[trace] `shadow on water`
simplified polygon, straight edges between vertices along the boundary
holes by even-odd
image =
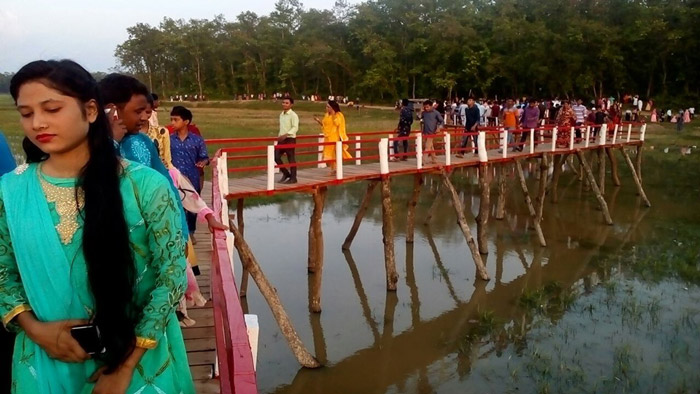
[[[281,393],[316,393],[453,392],[447,387],[467,387],[469,378],[484,383],[473,371],[496,362],[511,347],[520,356],[528,351],[528,332],[536,332],[542,318],[556,325],[572,306],[620,270],[618,265],[600,263],[608,257],[626,254],[655,230],[645,216],[672,221],[683,215],[683,210],[665,203],[664,190],[653,190],[654,210],[642,208],[628,177],[621,188],[609,186],[606,197],[616,224],[606,227],[593,197],[574,176],[561,176],[559,204],[546,203],[542,225],[549,247],[538,247],[531,220],[511,170],[505,220],[489,220],[489,255],[483,257],[493,279],[489,282],[477,281],[469,252],[458,228],[450,200],[437,192],[438,178],[427,177],[417,211],[417,223],[421,223],[436,198],[442,199],[430,225],[417,225],[415,245],[401,242],[406,224],[405,208],[412,190],[412,179],[394,179],[392,186],[397,231],[396,253],[401,285],[397,292],[385,292],[381,234],[381,208],[376,197],[369,209],[351,251],[339,251],[366,185],[354,184],[330,189],[324,216],[325,256],[322,314],[309,313],[302,294],[304,278],[309,290],[318,285],[322,275],[305,275],[305,235],[312,206],[305,196],[273,206],[256,207],[246,210],[247,238],[281,296],[302,338],[326,366],[316,371],[298,368],[258,292],[251,286],[246,302],[253,313],[260,313],[261,331],[258,375],[261,391]],[[453,179],[474,228],[473,216],[479,211],[479,192],[474,171],[467,170],[456,173]],[[527,168],[533,190],[539,175],[533,162]],[[270,247],[269,235],[274,228],[275,248]],[[491,200],[493,216],[496,202],[494,187]]]

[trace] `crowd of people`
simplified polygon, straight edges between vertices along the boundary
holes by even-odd
[[[24,135],[25,164],[17,166],[4,138],[0,138],[0,213],[0,316],[7,331],[0,330],[0,392],[27,393],[135,393],[140,392],[195,393],[181,328],[195,323],[187,314],[187,307],[206,303],[198,288],[194,233],[198,219],[207,223],[209,230],[226,229],[199,196],[203,184],[202,169],[210,163],[204,141],[193,123],[192,111],[180,105],[171,109],[168,128],[158,125],[159,98],[133,76],[110,74],[98,82],[83,67],[69,60],[32,62],[23,67],[13,76],[9,90],[17,108]]]

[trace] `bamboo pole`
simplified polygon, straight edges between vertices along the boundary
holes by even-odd
[[[453,205],[457,215],[459,225],[471,252],[474,262],[476,266],[477,276],[486,281],[490,280],[488,273],[479,253],[479,249],[474,239],[466,221],[462,204],[454,187],[451,182],[447,173],[441,168],[440,170],[443,178],[443,182],[445,186],[449,191],[452,197]]]
[[[272,313],[298,362],[303,366],[307,368],[317,368],[321,366],[319,362],[310,354],[299,337],[288,315],[283,306],[275,288],[271,284],[265,275],[247,243],[238,229],[231,220],[230,229],[234,236],[234,244],[239,253],[242,261],[271,309]]]
[[[418,203],[420,191],[423,184],[423,178],[421,174],[414,174],[414,185],[412,197],[408,204],[407,222],[406,237],[406,243],[414,243],[415,221],[415,212],[417,203]]]
[[[237,219],[238,227],[240,232],[244,237],[244,220],[243,216],[244,204],[244,198],[237,199]],[[248,285],[249,275],[242,262],[242,267],[241,280],[241,284],[239,293],[240,297],[247,297],[247,289]]]
[[[506,164],[502,164],[499,166],[498,183],[498,194],[496,207],[495,220],[502,220],[505,215],[506,189],[507,188],[506,179],[505,169]]]
[[[603,147],[598,148],[598,185],[601,195],[605,195],[605,173],[606,169],[605,148]]]
[[[637,174],[631,159],[622,146],[620,149],[631,171],[634,180],[637,187],[638,193],[647,207],[651,207],[651,204],[646,195],[643,189],[642,183]]]
[[[614,186],[620,186],[621,184],[619,177],[617,161],[615,155],[614,157],[614,153],[610,147],[606,147],[605,149],[611,165],[611,177]]]
[[[566,162],[571,170],[575,175],[578,179],[580,177],[580,173],[579,168],[578,168],[574,165],[573,156],[572,156],[568,153],[564,155],[566,159],[562,161],[563,165],[565,161]]]
[[[480,254],[488,254],[488,222],[490,211],[490,190],[489,167],[487,163],[481,163],[479,167],[479,181],[481,193],[480,200],[479,213],[477,219],[477,234],[479,250]]]
[[[350,247],[356,235],[365,214],[371,201],[372,194],[378,183],[379,182],[375,180],[371,180],[368,184],[367,190],[360,205],[360,207],[357,213],[350,231],[344,242],[342,246],[342,250],[348,250]]]
[[[387,291],[396,291],[398,278],[398,274],[396,270],[395,258],[394,241],[393,210],[391,198],[390,179],[387,175],[381,179],[382,186],[381,190],[382,194],[382,210],[383,222],[382,229],[384,249]]]
[[[590,167],[582,152],[577,150],[576,153],[583,166],[587,176],[589,183],[595,194],[598,201],[604,217],[605,222],[609,225],[613,224],[612,218],[610,216],[607,204],[596,183],[595,177],[592,172]]]
[[[543,234],[539,221],[537,221],[537,212],[536,212],[529,194],[521,162],[520,160],[516,159],[515,161],[521,188],[523,192],[525,199],[526,204],[529,210],[531,216],[534,221],[534,227],[538,237],[541,246],[546,246],[546,241]]]

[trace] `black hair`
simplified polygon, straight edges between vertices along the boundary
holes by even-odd
[[[95,301],[93,321],[100,329],[106,353],[97,357],[112,371],[121,364],[132,351],[135,345],[135,328],[140,316],[134,301],[135,267],[129,241],[129,233],[123,210],[123,202],[120,190],[120,177],[123,169],[114,149],[111,128],[105,113],[97,82],[83,67],[70,60],[31,62],[20,69],[13,77],[10,83],[10,92],[16,104],[21,86],[30,82],[39,82],[66,95],[74,98],[82,104],[95,100],[98,108],[96,120],[90,124],[87,139],[90,156],[85,166],[81,169],[77,184],[84,192],[82,249],[86,260],[89,287]],[[44,162],[49,156],[25,137],[23,143],[28,163]],[[15,247],[36,247],[33,245],[15,245]]]
[[[329,100],[328,103],[329,106],[337,113],[341,112],[341,110],[339,104],[334,100]]]
[[[282,99],[283,101],[286,100],[290,101],[290,104],[294,104],[294,99],[290,96],[284,96]]]
[[[410,103],[408,99],[407,98],[403,98],[405,99],[402,99],[401,104],[402,106],[407,107],[408,107]]]
[[[151,95],[147,87],[135,78],[127,75],[113,73],[106,76],[98,83],[99,89],[105,104],[113,104],[121,106],[129,102],[134,95],[142,95],[149,99]]]
[[[148,104],[152,107],[154,106],[155,100],[151,95],[146,96],[146,97]]]
[[[429,105],[432,106],[433,104],[434,103],[430,100],[426,100],[423,102],[423,106]]]
[[[190,122],[191,124],[193,117],[192,112],[183,106],[176,106],[172,108],[170,115],[173,116],[178,116],[182,119]]]
[[[535,103],[538,101],[534,98],[530,98],[528,101],[528,103]]]
[[[155,93],[151,93],[150,98],[151,96],[151,98],[154,102],[159,100],[159,96]]]

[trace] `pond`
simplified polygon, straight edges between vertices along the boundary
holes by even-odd
[[[564,172],[559,184],[559,203],[546,202],[542,227],[548,246],[540,247],[514,173],[510,168],[505,220],[494,220],[496,189],[493,181],[488,238],[489,255],[483,257],[492,279],[488,283],[477,279],[472,258],[457,222],[451,199],[444,193],[438,194],[439,176],[426,176],[417,211],[415,243],[405,244],[406,206],[414,184],[411,176],[392,179],[397,269],[400,275],[397,292],[386,292],[382,236],[382,221],[378,190],[349,252],[340,250],[367,186],[363,183],[329,188],[323,222],[325,247],[322,292],[322,314],[308,312],[307,235],[312,206],[311,196],[299,194],[284,202],[245,208],[246,238],[262,267],[276,289],[303,342],[326,366],[315,371],[300,368],[252,279],[243,306],[260,317],[260,332],[257,375],[261,392],[276,393],[647,392],[694,392],[700,388],[700,338],[698,334],[700,303],[700,249],[696,244],[700,230],[699,189],[691,174],[696,173],[696,164],[671,161],[651,155],[645,159],[644,174],[645,189],[653,207],[644,208],[628,171],[621,169],[622,187],[615,187],[608,181],[605,194],[615,225],[605,225],[595,198],[571,172]],[[455,171],[452,178],[462,200],[474,235],[480,195],[476,170]],[[530,189],[536,190],[537,162],[526,163]],[[439,208],[428,226],[423,224],[429,207],[437,197]]]

